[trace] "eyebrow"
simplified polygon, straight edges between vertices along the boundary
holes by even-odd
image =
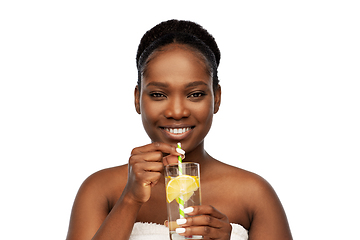
[[[202,81],[195,81],[193,82],[192,82],[186,85],[186,88],[189,88],[201,85],[205,85],[208,86],[208,84],[206,82]]]
[[[165,88],[169,86],[167,83],[159,82],[151,82],[147,84],[146,87],[150,86],[154,86],[161,87]]]

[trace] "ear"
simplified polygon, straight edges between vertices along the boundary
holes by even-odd
[[[135,108],[137,113],[140,114],[141,114],[140,107],[140,90],[138,86],[135,87],[134,96]]]
[[[218,85],[214,93],[214,113],[216,114],[218,112],[221,102],[221,87],[222,86]]]

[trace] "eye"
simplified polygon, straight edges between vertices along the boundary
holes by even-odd
[[[163,93],[157,92],[153,92],[149,94],[150,97],[156,99],[166,98],[166,97]]]
[[[200,98],[205,96],[206,94],[203,92],[193,92],[195,93],[191,93],[188,97],[189,98]]]

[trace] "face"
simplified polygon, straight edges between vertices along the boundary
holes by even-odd
[[[183,45],[172,44],[159,51],[155,52],[148,63],[142,79],[141,90],[136,87],[135,94],[135,103],[137,111],[142,117],[142,122],[147,133],[153,142],[163,142],[175,145],[177,142],[181,142],[183,149],[188,152],[191,151],[202,143],[212,124],[213,114],[217,112],[220,104],[220,88],[214,91],[212,84],[212,78],[202,57],[197,53]]]

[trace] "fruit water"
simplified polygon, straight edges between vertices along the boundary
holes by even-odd
[[[166,196],[170,238],[171,240],[190,239],[203,239],[203,237],[195,235],[191,236],[182,236],[176,233],[176,228],[182,227],[176,224],[176,220],[182,218],[179,210],[182,206],[180,204],[180,199],[183,199],[184,204],[183,209],[193,206],[201,205],[201,198],[200,175],[200,169],[198,163],[180,163],[178,164],[171,164],[165,167],[165,176]],[[190,217],[186,213],[184,218]]]
[[[194,239],[203,239],[203,237],[194,235],[185,237],[180,235],[176,233],[175,229],[179,227],[181,227],[176,224],[176,220],[180,218],[179,208],[179,204],[177,198],[170,203],[167,203],[167,208],[169,220],[167,221],[171,222],[170,237],[171,240]],[[194,206],[201,205],[201,189],[200,187],[195,191],[194,191],[190,198],[186,201],[184,203],[184,209],[188,207]],[[199,178],[195,179],[200,183]],[[187,213],[186,215],[185,213],[185,217],[188,217]]]

